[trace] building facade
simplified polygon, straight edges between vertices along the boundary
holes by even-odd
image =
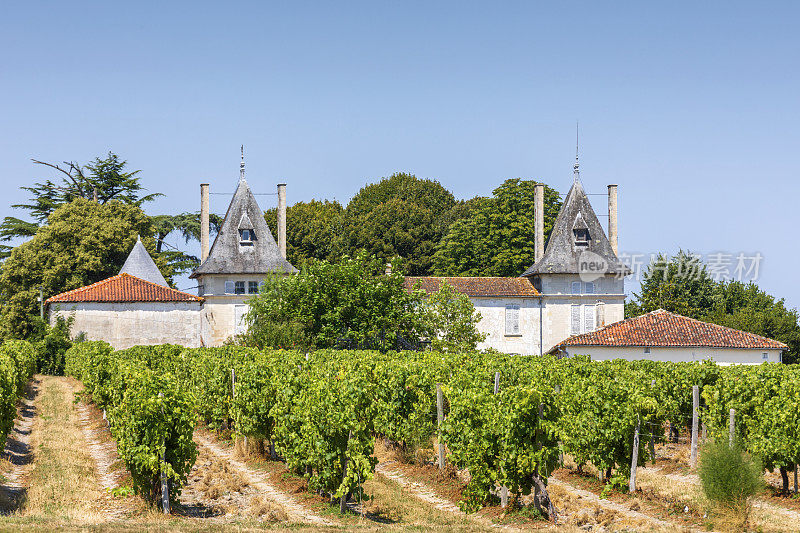
[[[780,342],[750,333],[693,319],[662,310],[657,310],[647,314],[615,323],[595,331],[571,337],[552,348],[551,353],[563,356],[588,355],[593,360],[617,359],[686,362],[710,360],[722,365],[739,364],[759,364],[767,362],[777,363],[782,361],[782,353],[789,347]]]
[[[264,216],[244,176],[244,162],[242,161],[239,182],[219,232],[206,256],[205,251],[201,252],[201,265],[189,276],[198,281],[198,294],[205,300],[200,318],[200,341],[203,346],[219,346],[232,336],[246,331],[246,324],[242,321],[248,307],[246,300],[256,294],[262,281],[269,275],[288,275],[299,271],[285,259],[285,232],[278,238],[283,241],[280,248],[267,225]],[[284,186],[279,185],[279,202],[283,207],[283,222],[285,225],[285,205]],[[205,204],[208,195],[201,193],[201,204]],[[200,210],[207,215],[208,209],[204,205]],[[206,228],[209,222],[205,219],[200,222]]]
[[[71,331],[73,336],[83,335],[88,340],[104,340],[117,349],[124,349],[135,345],[168,343],[194,347],[201,345],[200,328],[200,319],[203,301],[201,297],[170,288],[140,240],[138,239],[119,274],[105,280],[51,297],[46,302],[49,320],[53,323],[60,317],[73,319]]]
[[[517,278],[440,278],[434,277],[410,278],[409,288],[415,283],[428,292],[435,291],[445,281],[469,298],[482,317],[477,329],[488,336],[479,348],[491,348],[502,352],[529,355],[541,355],[572,335],[590,332],[624,318],[624,277],[631,272],[617,257],[617,185],[609,185],[609,238],[606,234],[583,189],[576,160],[573,183],[558,214],[546,245],[544,241],[543,206],[544,186],[537,183],[535,193],[534,234],[537,238],[535,263]]]
[[[84,334],[88,340],[106,340],[117,350],[136,345],[172,343],[189,347],[222,345],[226,340],[247,330],[243,318],[248,308],[246,300],[258,292],[260,285],[268,275],[287,275],[298,271],[285,259],[285,184],[278,185],[279,211],[279,238],[277,243],[264,219],[264,215],[244,177],[244,163],[242,159],[238,185],[213,245],[208,250],[209,218],[207,185],[201,186],[201,265],[189,276],[198,281],[198,296],[171,289],[139,238],[119,274],[97,283],[54,296],[46,301],[49,319],[53,323],[58,317],[73,318],[72,335]]]

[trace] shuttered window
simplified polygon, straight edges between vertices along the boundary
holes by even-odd
[[[233,281],[225,281],[225,293],[228,294],[234,294],[235,290],[235,282]]]
[[[595,330],[595,305],[591,304],[584,306],[584,314],[585,332],[591,332]]]
[[[520,335],[520,306],[517,304],[508,304],[505,311],[506,335]]]
[[[575,304],[571,306],[571,334],[574,335],[580,334],[581,330],[581,306],[576,304]]]
[[[584,285],[584,294],[594,294],[595,292],[595,287],[594,282],[586,282]]]
[[[576,282],[572,282],[571,291],[572,289],[572,294],[581,294],[581,283],[582,282],[578,281]]]

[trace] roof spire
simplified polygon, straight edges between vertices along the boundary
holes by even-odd
[[[243,149],[243,144],[241,147],[241,153],[240,174],[240,182],[245,181],[245,167]]]
[[[573,169],[574,177],[574,181],[576,182],[580,180],[579,171],[579,134],[578,121],[576,121],[576,157]]]

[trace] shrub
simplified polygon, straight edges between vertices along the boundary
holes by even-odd
[[[750,508],[750,500],[762,485],[762,466],[741,448],[740,442],[736,442],[730,447],[726,439],[718,439],[705,445],[701,453],[700,460],[699,475],[704,494],[723,516],[729,516],[738,520],[737,529],[745,526]]]
[[[65,367],[65,353],[72,345],[70,338],[70,328],[73,321],[72,317],[65,319],[59,316],[54,326],[45,325],[45,336],[36,343],[37,359],[37,369],[40,373],[52,375],[64,375]]]

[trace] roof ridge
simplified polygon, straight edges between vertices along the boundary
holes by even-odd
[[[126,272],[124,272],[109,277],[103,280],[81,287],[60,293],[52,296],[45,301],[46,304],[55,301],[77,294],[85,293],[100,286],[106,285],[116,280],[120,279],[129,278],[138,283],[147,285],[162,291],[167,291],[187,297],[195,301],[203,301],[202,297],[167,286],[166,286],[134,276]]]
[[[712,322],[708,322],[698,319],[682,315],[662,309],[659,309],[650,313],[654,313],[659,311],[682,319],[700,323],[705,325],[719,328],[734,332],[741,333],[759,338],[765,340],[776,342],[782,342],[761,335],[743,330],[741,330]]]
[[[747,348],[788,349],[787,345],[783,342],[750,332],[682,315],[662,309],[657,309],[647,313],[612,323],[593,331],[571,336],[557,344],[554,348],[567,345],[575,345],[600,346],[656,346],[676,347],[703,346],[723,348]],[[662,344],[652,342],[652,338],[639,338],[637,342],[625,340],[625,336],[629,338],[637,331],[625,331],[625,324],[636,323],[635,326],[646,328],[646,324],[639,326],[638,322],[645,322],[648,318],[662,316],[667,320],[673,320],[691,328],[682,332],[687,340],[685,343],[666,342]],[[604,339],[600,338],[604,334],[614,335],[607,331],[611,329],[619,329],[619,339],[615,341],[613,337]],[[693,340],[705,336],[723,340],[716,343],[712,340],[705,343],[691,342]],[[748,339],[759,346],[735,346],[735,344],[745,344],[744,339]],[[651,324],[647,331],[652,331],[657,328],[657,324]],[[679,327],[673,322],[673,327]],[[738,340],[729,340],[733,338],[738,338]]]

